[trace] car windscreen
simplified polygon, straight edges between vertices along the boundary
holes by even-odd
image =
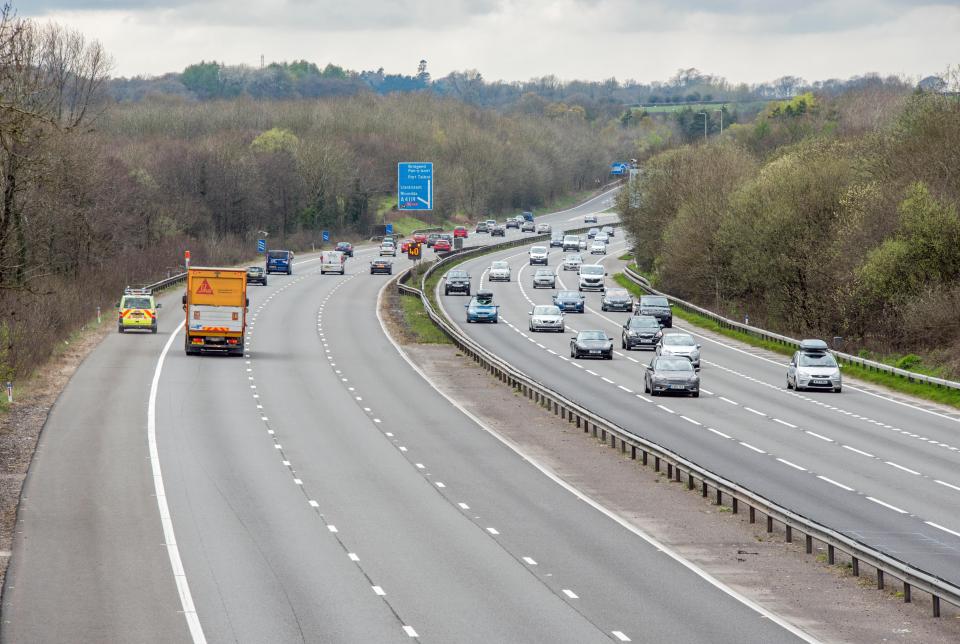
[[[493,300],[492,296],[476,296],[471,304],[483,306],[487,306],[492,304]]]
[[[263,268],[259,267],[248,267],[247,269],[247,273],[250,274],[259,274],[263,272]]]
[[[578,336],[578,340],[606,340],[607,338],[603,331],[581,331]]]
[[[135,297],[129,297],[124,300],[123,308],[138,309],[148,309],[152,308],[149,298]]]
[[[459,270],[455,270],[448,273],[448,278],[455,279],[460,279],[468,277],[468,275],[465,271]]]
[[[628,292],[624,289],[608,289],[605,296],[609,299],[619,299],[628,297]]]
[[[584,275],[603,275],[605,271],[604,272],[604,267],[595,265],[590,265],[586,266],[581,266],[580,273]]]
[[[538,269],[535,274],[537,276],[552,276],[554,272],[549,269]]]
[[[535,254],[540,253],[540,254],[548,252],[546,251],[548,250],[544,247],[534,246],[535,247],[531,247],[530,252]]]
[[[659,358],[656,363],[656,370],[661,371],[670,371],[693,372],[694,370],[692,363],[688,360],[684,358],[679,358],[675,359],[671,358]]]
[[[560,313],[559,308],[555,306],[542,305],[534,307],[533,315],[559,315]]]
[[[491,269],[504,269],[509,268],[509,264],[505,261],[496,261],[491,264]]]
[[[647,296],[641,296],[641,306],[664,307],[668,307],[669,305],[668,301],[665,297]]]
[[[288,259],[289,255],[289,251],[284,251],[269,251],[267,255],[269,259]]]
[[[559,291],[556,297],[559,299],[579,299],[579,293],[571,291]]]
[[[576,254],[568,255],[565,261],[570,262],[582,262],[582,259],[580,255]]]
[[[629,323],[629,328],[655,328],[660,329],[659,324],[655,318],[635,316],[630,318]]]
[[[801,353],[799,359],[799,366],[806,367],[836,367],[837,363],[833,355],[829,353]]]
[[[664,345],[673,346],[691,346],[695,344],[694,340],[691,336],[683,334],[669,334],[663,337],[662,342]]]

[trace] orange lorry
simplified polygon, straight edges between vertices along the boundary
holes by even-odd
[[[246,292],[246,269],[190,267],[187,274],[186,291],[183,297],[183,306],[186,316],[186,327],[185,350],[189,356],[205,352],[216,352],[240,356],[244,355],[244,342],[247,309],[249,304]]]

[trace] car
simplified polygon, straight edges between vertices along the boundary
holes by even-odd
[[[684,357],[677,357],[655,356],[646,367],[644,390],[654,396],[666,393],[681,393],[688,394],[693,397],[699,397],[700,379],[690,360]]]
[[[428,234],[426,238],[426,244],[428,248],[431,248],[435,242],[440,236],[440,233],[433,232]]]
[[[454,235],[450,233],[440,233],[438,239],[443,239],[449,242],[452,246],[454,238]]]
[[[268,282],[267,275],[264,268],[259,266],[250,266],[246,268],[247,278],[247,284],[257,283],[266,286]]]
[[[274,272],[285,273],[292,276],[292,271],[294,259],[294,252],[287,250],[281,250],[277,249],[267,251],[266,258],[266,265],[265,269],[268,274]]]
[[[388,234],[383,237],[381,241],[382,243],[386,242],[393,243],[395,246],[398,242],[398,238],[396,236],[392,234]]]
[[[336,250],[343,253],[349,257],[354,257],[354,250],[353,245],[349,242],[345,242],[341,241],[336,244],[335,249]]]
[[[386,258],[378,257],[370,262],[370,274],[374,274],[378,273],[383,274],[392,274],[392,261]]]
[[[465,307],[467,312],[466,318],[468,323],[477,322],[487,322],[498,323],[498,306],[493,303],[493,293],[488,291],[478,291],[477,293]]]
[[[433,249],[435,253],[446,252],[452,250],[452,243],[448,240],[444,238],[439,238],[434,242]]]
[[[562,266],[563,270],[567,271],[570,270],[578,270],[583,263],[581,255],[577,253],[573,253],[565,256]]]
[[[396,257],[397,253],[397,249],[395,244],[390,241],[383,241],[380,246],[379,251],[380,256],[390,255]]]
[[[551,225],[546,223],[540,223],[536,225],[536,234],[547,234],[551,233],[552,229]]]
[[[571,251],[575,251],[580,250],[580,240],[579,236],[575,235],[564,235],[562,242],[562,248],[564,252]]]
[[[700,369],[700,353],[701,345],[696,342],[692,335],[685,333],[669,333],[662,336],[659,343],[656,347],[656,351],[657,355],[668,356],[680,356],[688,358],[696,369]]]
[[[601,233],[608,235],[609,238],[613,238],[615,235],[615,231],[614,227],[609,225],[604,225],[606,226],[601,227]]]
[[[635,313],[643,315],[651,315],[657,318],[662,327],[672,328],[672,311],[671,306],[666,297],[653,295],[642,295],[637,303],[635,307]]]
[[[529,313],[529,327],[530,332],[545,331],[563,332],[565,329],[563,313],[559,307],[555,305],[537,305]]]
[[[598,241],[593,241],[590,247],[590,255],[599,254],[605,255],[607,251],[607,247],[606,243]]]
[[[118,333],[124,333],[130,330],[148,330],[154,334],[158,332],[157,311],[163,305],[156,302],[151,290],[143,288],[133,288],[127,287],[124,291],[123,295],[117,306],[118,312]]]
[[[601,242],[605,244],[609,243],[610,240],[609,235],[603,232],[599,232],[594,238],[594,242]]]
[[[627,319],[622,328],[621,337],[621,348],[631,350],[636,347],[653,349],[655,350],[663,334],[661,327],[654,316],[639,316],[635,315]]]
[[[345,274],[346,255],[342,252],[333,250],[334,251],[322,251],[320,259],[320,269],[321,275],[331,272],[343,275]]]
[[[495,219],[487,219],[486,222],[487,227],[490,231],[497,226],[497,223]]]
[[[553,295],[553,303],[563,311],[568,311],[584,313],[585,309],[585,299],[579,292],[573,291],[561,291]]]
[[[821,340],[805,339],[800,342],[800,350],[794,353],[788,366],[786,382],[788,389],[795,389],[799,391],[806,389],[825,389],[838,393],[842,392],[842,379],[840,366],[826,344]]]
[[[597,216],[595,213],[592,213],[584,215],[584,223],[597,223]]]
[[[490,231],[490,236],[506,236],[506,227],[503,225],[495,225]]]
[[[566,236],[562,231],[552,232],[551,239],[549,245],[551,247],[558,247],[563,248],[564,244],[564,240]]]
[[[620,288],[612,288],[605,291],[601,298],[601,307],[602,311],[619,311],[632,312],[633,306],[633,301],[632,297],[626,289]]]
[[[594,227],[589,229],[587,235],[588,239],[593,239],[600,232],[599,228]]]
[[[412,234],[412,239],[417,243],[424,244],[427,240],[428,234],[423,232],[417,232]]]
[[[478,233],[485,232],[489,232],[489,228],[485,219],[481,221],[477,222],[475,232]]]
[[[505,228],[512,228],[519,229],[520,223],[514,218],[508,218],[505,223]]]
[[[489,281],[511,281],[511,268],[507,261],[493,261],[489,269],[488,276]]]
[[[410,247],[417,243],[412,239],[406,239],[401,243],[400,250],[401,253],[407,253]]]
[[[529,211],[523,211],[520,216],[526,221],[533,222],[534,220],[534,216],[533,212]]]
[[[444,290],[444,295],[449,295],[452,293],[462,293],[468,296],[471,294],[471,278],[467,271],[460,269],[454,269],[449,271],[445,277]]]
[[[532,265],[537,264],[548,265],[549,259],[548,261],[549,248],[542,246],[532,246],[528,252],[529,258],[529,263]]]
[[[613,343],[603,330],[583,330],[574,335],[571,339],[570,344],[570,358],[592,357],[610,360],[613,358]]]
[[[531,221],[525,221],[521,224],[520,231],[523,232],[535,232],[535,224]]]
[[[588,245],[588,241],[585,235],[584,235],[579,238],[579,250],[583,251],[587,249]]]
[[[468,232],[466,227],[460,226],[456,226],[453,231],[453,238],[468,238]]]
[[[556,277],[553,271],[548,268],[540,268],[534,273],[532,285],[534,289],[542,287],[549,288],[555,288],[556,284]]]
[[[579,277],[578,286],[578,291],[591,290],[597,290],[603,292],[605,289],[604,279],[607,274],[603,266],[595,264],[583,264],[579,269],[578,273]]]

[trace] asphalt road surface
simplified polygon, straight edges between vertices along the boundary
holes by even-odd
[[[319,275],[316,258],[301,258],[292,276],[271,276],[268,287],[252,287],[247,358],[183,355],[179,292],[164,297],[158,335],[112,334],[81,366],[52,411],[28,478],[3,605],[2,641],[245,642],[393,642],[590,642],[594,641],[791,642],[802,636],[552,478],[472,420],[420,378],[386,337],[376,314],[377,297],[389,276],[370,276],[366,263],[375,252],[368,248],[349,261],[346,276]],[[607,208],[609,194],[578,208],[541,218],[557,226],[579,227],[583,213]],[[517,335],[503,323],[481,331],[512,338]],[[152,430],[157,441],[153,460],[148,437]]]

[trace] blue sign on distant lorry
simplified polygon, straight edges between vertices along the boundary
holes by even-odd
[[[433,210],[433,162],[399,162],[398,167],[397,189],[398,199],[398,211]]]

